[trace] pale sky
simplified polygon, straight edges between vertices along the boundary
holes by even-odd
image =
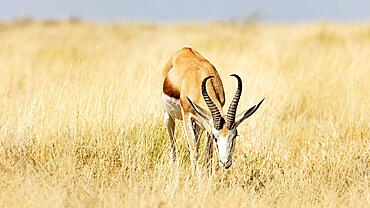
[[[48,0],[0,0],[0,20],[5,20],[21,16],[27,16],[35,18],[66,18],[70,16],[75,16],[87,20],[110,21],[128,21],[133,20],[140,21],[163,22],[188,21],[229,20],[241,20],[255,12],[261,15],[260,21],[265,22],[301,22],[324,21],[349,22],[353,21],[370,22],[370,0],[309,0],[305,1],[293,0],[223,0],[188,0],[184,1],[172,0],[135,0],[131,1],[123,0],[80,0]]]

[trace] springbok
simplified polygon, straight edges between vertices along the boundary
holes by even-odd
[[[199,140],[204,129],[206,129],[208,138],[206,147],[207,151],[207,165],[212,157],[212,144],[214,139],[218,150],[218,157],[220,166],[228,169],[232,164],[232,156],[234,151],[237,134],[237,128],[239,124],[254,113],[259,107],[264,99],[246,111],[241,113],[236,120],[236,113],[239,100],[241,96],[242,88],[242,80],[238,75],[232,74],[231,76],[236,77],[238,84],[236,93],[225,116],[222,109],[225,103],[225,97],[223,85],[219,75],[214,66],[196,51],[190,48],[183,48],[173,54],[165,66],[162,73],[163,85],[162,97],[164,106],[164,117],[165,125],[169,135],[170,151],[171,160],[175,160],[175,143],[174,139],[175,119],[182,120],[185,128],[187,144],[190,155],[191,165],[199,174],[198,161],[198,154]],[[206,109],[206,105],[210,109],[210,114]]]

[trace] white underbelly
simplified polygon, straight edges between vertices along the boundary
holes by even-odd
[[[179,99],[172,98],[168,96],[163,93],[162,94],[162,98],[165,111],[168,113],[173,117],[171,118],[182,120],[182,115],[180,101]]]

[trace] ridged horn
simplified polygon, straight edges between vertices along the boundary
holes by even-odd
[[[202,94],[205,101],[208,107],[209,108],[212,115],[214,125],[215,129],[220,130],[221,128],[221,114],[214,102],[212,101],[207,92],[206,86],[207,80],[212,78],[215,76],[207,76],[202,82]]]
[[[232,76],[237,78],[238,84],[236,92],[234,97],[229,107],[227,114],[227,128],[230,130],[235,122],[236,113],[238,104],[241,96],[242,90],[242,81],[241,79],[238,75],[234,74],[233,74],[229,76]]]

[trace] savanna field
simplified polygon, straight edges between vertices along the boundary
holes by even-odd
[[[114,23],[100,23],[73,21],[13,21],[0,23],[0,207],[7,207],[314,207],[370,207],[370,24],[320,23],[283,25],[279,24],[230,23],[223,22],[174,24]],[[172,53],[185,46],[194,48],[216,67],[223,81],[226,94],[226,109],[236,89],[236,80],[228,75],[235,73],[242,77],[244,84],[239,110],[243,110],[255,104],[262,98],[266,98],[259,110],[238,128],[239,132],[232,168],[226,170],[216,168],[210,176],[204,172],[200,179],[192,174],[181,121],[176,124],[177,161],[172,167],[169,163],[169,143],[163,123],[163,110],[161,97],[162,69]],[[200,160],[204,162],[206,137],[203,133]]]

